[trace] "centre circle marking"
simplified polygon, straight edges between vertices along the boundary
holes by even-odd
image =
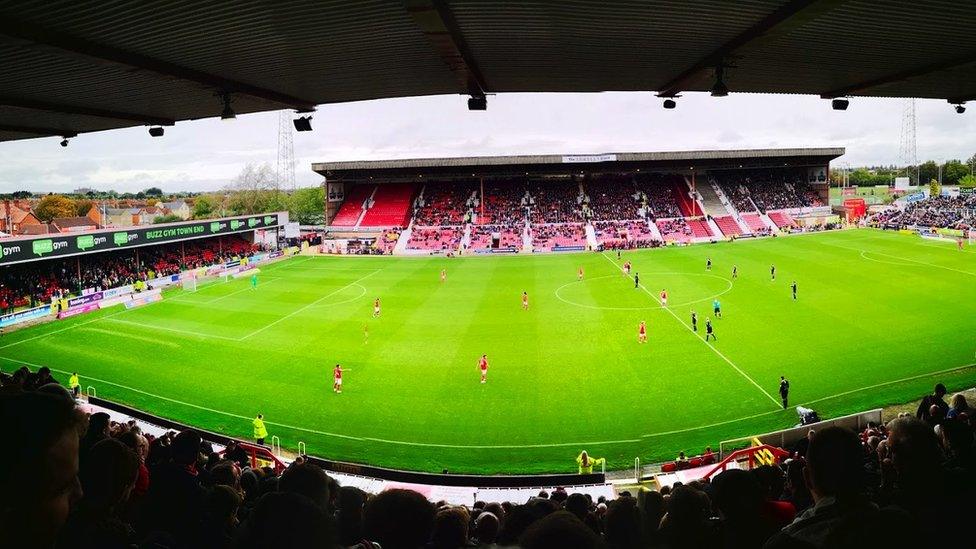
[[[633,310],[660,310],[665,309],[658,301],[655,305],[641,307],[617,307],[592,305],[580,303],[564,298],[560,293],[563,289],[573,285],[595,280],[610,278],[617,278],[621,275],[604,275],[599,277],[587,278],[582,281],[577,280],[563,285],[555,290],[555,296],[561,301],[570,305],[585,308],[599,310],[618,310],[622,311]],[[651,272],[646,274],[647,276],[660,275],[695,276],[703,276],[718,279],[726,282],[727,286],[724,290],[715,294],[699,299],[678,303],[668,305],[668,309],[690,305],[711,300],[721,296],[727,293],[733,289],[733,283],[728,279],[724,277],[707,273],[663,272]]]

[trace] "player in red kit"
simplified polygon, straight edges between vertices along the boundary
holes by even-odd
[[[342,389],[342,370],[341,365],[337,363],[334,368],[333,373],[334,380],[333,387],[334,392],[341,395]]]
[[[522,298],[522,306],[523,310],[528,310],[529,306],[529,304],[527,292],[523,291]]]
[[[630,275],[631,267],[631,263],[628,259],[628,261],[624,263],[624,276],[628,276]]]
[[[660,298],[662,306],[666,307],[667,305],[668,295],[666,291],[663,288],[660,294]]]
[[[373,317],[376,318],[380,316],[381,308],[380,301],[379,297],[374,300],[374,308]]]
[[[582,281],[584,278],[584,270],[582,266],[581,265],[578,269],[578,281]]]
[[[446,269],[442,269],[440,275],[440,279],[442,283],[446,281]]]
[[[488,364],[487,355],[483,354],[479,361],[479,367],[481,374],[481,382],[482,384],[486,383],[486,378],[489,365]]]
[[[641,321],[639,325],[638,333],[639,343],[646,343],[647,339],[646,328],[646,321]]]

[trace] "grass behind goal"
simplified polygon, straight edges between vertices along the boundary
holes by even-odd
[[[478,473],[571,471],[579,450],[608,459],[610,467],[627,468],[638,455],[643,462],[670,459],[680,450],[695,454],[709,443],[795,425],[794,404],[806,404],[828,417],[918,397],[939,380],[953,387],[973,386],[976,345],[976,251],[895,234],[862,230],[625,253],[639,274],[643,289],[621,273],[615,253],[463,258],[299,257],[262,267],[256,289],[248,277],[199,283],[196,292],[171,290],[162,302],[127,311],[116,308],[11,333],[0,341],[0,367],[10,372],[22,363],[51,366],[63,377],[73,369],[102,396],[203,428],[248,438],[251,418],[259,411],[286,448],[305,441],[310,454],[405,469]],[[701,330],[717,295],[725,317],[713,320],[718,341],[707,344],[688,329],[690,310],[698,311]],[[777,390],[780,374],[791,379],[791,410],[780,411]],[[346,368],[342,395],[331,392],[331,368],[337,361]],[[476,360],[486,352],[491,365],[487,384],[480,384]],[[637,324],[647,321],[649,343],[637,344]],[[662,288],[668,290],[670,307],[665,311],[655,299]],[[372,319],[372,301],[382,298],[382,317]],[[800,299],[792,301],[788,284],[797,280]],[[530,310],[521,310],[521,291],[529,292]],[[769,265],[777,265],[776,281],[770,281]],[[576,281],[579,266],[585,268],[585,281]],[[732,264],[738,265],[739,278],[731,281]]]

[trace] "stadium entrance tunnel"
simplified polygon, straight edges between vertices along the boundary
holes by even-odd
[[[641,272],[639,277],[641,285],[648,290],[634,289],[634,280],[622,274],[600,276],[572,282],[559,287],[555,292],[557,298],[567,304],[585,308],[603,310],[647,310],[662,309],[659,296],[662,289],[668,293],[668,307],[672,309],[702,303],[706,303],[727,293],[733,288],[732,282],[726,278],[712,273],[666,272]]]

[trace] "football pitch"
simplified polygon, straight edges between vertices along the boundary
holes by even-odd
[[[0,366],[9,373],[22,364],[51,366],[63,381],[73,370],[102,397],[209,430],[250,439],[252,417],[260,412],[287,449],[306,442],[308,453],[332,459],[414,470],[488,474],[575,471],[574,457],[582,450],[608,459],[608,468],[632,468],[635,456],[645,462],[672,459],[680,449],[693,455],[724,440],[796,425],[795,404],[807,405],[826,418],[917,398],[939,381],[954,389],[976,385],[976,246],[960,251],[953,245],[872,230],[852,230],[760,240],[627,252],[618,260],[616,252],[494,257],[298,257],[261,267],[256,289],[248,277],[202,284],[196,292],[169,290],[161,302],[130,310],[118,307],[13,332],[0,339]],[[790,409],[783,411],[777,393],[780,374],[791,380]],[[332,366],[338,362],[345,368],[343,394],[332,392]],[[485,353],[490,363],[487,384],[479,383],[478,358]],[[621,273],[620,262],[631,260],[643,287]],[[704,319],[711,318],[718,341],[703,340]],[[649,342],[638,344],[637,327],[646,320]],[[382,298],[382,316],[373,319],[373,298]],[[690,331],[690,311],[699,314],[699,333]],[[712,316],[714,298],[721,300],[722,319]],[[666,309],[657,300],[662,288],[670,295]],[[522,310],[521,292],[528,291],[530,308]],[[798,300],[791,299],[791,281],[798,283]]]

